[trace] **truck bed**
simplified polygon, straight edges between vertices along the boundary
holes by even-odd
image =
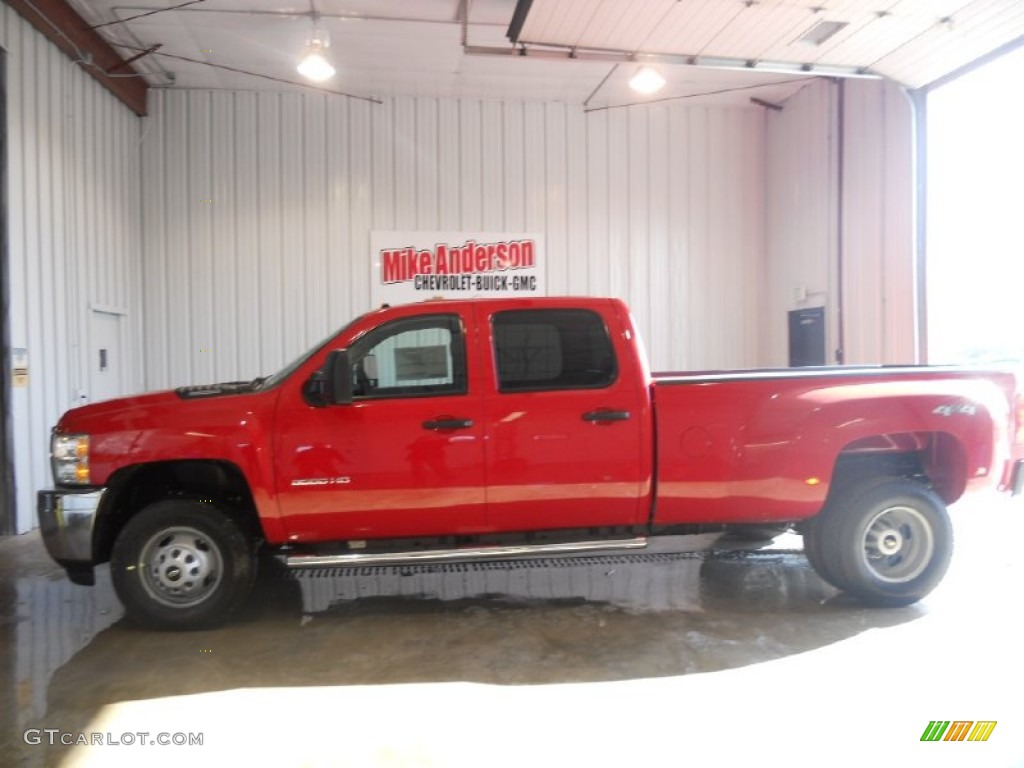
[[[957,499],[968,486],[994,485],[1001,478],[989,476],[988,466],[1002,466],[1010,457],[991,457],[989,446],[1008,445],[1013,416],[1008,407],[1015,385],[1014,373],[952,367],[883,366],[656,373],[652,378],[652,393],[657,423],[657,502],[654,524],[669,525],[710,520],[749,523],[798,520],[816,514],[823,506],[838,459],[848,457],[918,456],[947,504]]]

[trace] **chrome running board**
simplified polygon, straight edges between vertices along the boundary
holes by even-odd
[[[284,561],[289,568],[335,567],[485,560],[505,559],[520,556],[534,556],[561,555],[623,549],[642,549],[647,547],[648,541],[646,537],[626,539],[530,545],[483,546],[468,548],[398,552],[366,553],[351,553],[324,555],[312,555],[302,554],[285,556]]]

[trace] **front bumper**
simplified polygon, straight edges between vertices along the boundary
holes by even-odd
[[[38,491],[37,508],[40,527],[45,546],[53,559],[67,570],[69,577],[74,583],[92,585],[94,581],[93,531],[98,511],[103,499],[106,489],[87,488]]]

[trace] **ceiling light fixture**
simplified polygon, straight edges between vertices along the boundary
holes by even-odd
[[[327,31],[317,26],[314,18],[314,27],[310,38],[306,44],[303,57],[297,67],[297,71],[303,76],[315,82],[324,82],[335,75],[336,71],[327,56],[327,50],[330,46]]]
[[[816,46],[820,46],[830,39],[849,25],[849,22],[835,21],[820,21],[797,39],[797,42],[808,44]]]
[[[634,75],[629,81],[629,86],[635,91],[642,94],[649,95],[654,93],[661,89],[665,84],[665,80],[655,68],[645,66],[638,69]]]

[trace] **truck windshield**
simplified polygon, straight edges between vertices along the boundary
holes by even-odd
[[[292,373],[301,367],[309,360],[318,353],[331,341],[361,318],[360,316],[339,330],[333,332],[298,358],[273,375],[262,380],[257,380],[256,387],[260,390],[270,389],[278,385],[288,378]]]

